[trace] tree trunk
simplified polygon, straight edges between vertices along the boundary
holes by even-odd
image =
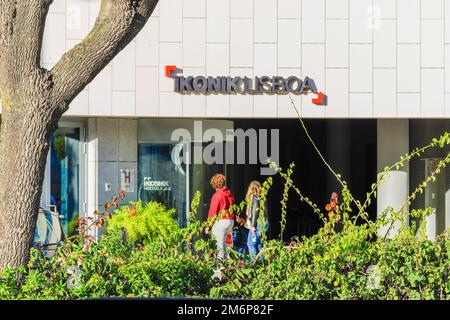
[[[49,140],[57,125],[57,121],[54,107],[48,104],[45,98],[45,88],[41,85],[27,85],[27,88],[13,88],[14,95],[7,105],[3,105],[0,136],[0,210],[1,214],[0,227],[0,266],[17,267],[27,265],[29,252],[33,242],[47,155],[49,148]],[[35,79],[35,83],[42,83],[42,79]]]
[[[0,96],[2,103],[0,138],[0,271],[5,267],[15,267],[24,266],[28,263],[29,251],[33,241],[50,138],[56,129],[59,120],[71,102],[120,51],[131,41],[144,26],[159,0],[102,0],[99,14],[93,28],[87,37],[65,54],[50,71],[40,67],[42,40],[47,12],[53,0],[0,0]]]

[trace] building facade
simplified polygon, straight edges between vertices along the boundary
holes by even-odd
[[[290,161],[297,161],[298,183],[321,206],[338,186],[317,158],[298,123],[296,110],[282,88],[261,93],[237,92],[232,83],[225,83],[222,92],[206,93],[201,79],[194,83],[188,77],[238,77],[251,79],[254,89],[256,77],[268,77],[273,85],[274,77],[296,77],[305,84],[305,79],[312,79],[316,87],[307,94],[291,94],[293,101],[327,159],[349,182],[355,193],[363,196],[385,166],[395,163],[399,157],[450,129],[450,0],[161,0],[150,19],[142,31],[97,77],[72,103],[52,141],[44,185],[43,204],[56,203],[69,220],[75,214],[89,215],[121,189],[126,189],[129,200],[160,200],[177,209],[179,222],[183,225],[193,191],[200,190],[204,196],[202,212],[206,210],[210,193],[208,182],[210,175],[217,172],[226,172],[231,186],[240,199],[251,179],[265,179],[259,169],[263,164],[221,163],[181,163],[172,159],[180,144],[172,139],[174,131],[185,128],[192,136],[184,145],[200,144],[205,147],[216,135],[205,134],[210,128],[226,137],[229,129],[279,130],[279,162],[285,168]],[[99,10],[100,0],[54,0],[48,16],[41,66],[51,68],[65,52],[82,40],[90,31]],[[379,190],[376,207],[372,208],[374,217],[388,206],[399,207],[406,199],[408,194],[448,153],[449,149],[433,149],[392,174]],[[429,219],[428,230],[430,238],[450,227],[450,168],[413,203],[413,207],[433,206],[437,211]],[[294,203],[290,209],[290,235],[313,233],[316,221]],[[177,92],[174,75],[188,80],[185,92]],[[278,199],[274,196],[272,218],[276,223]],[[320,91],[326,95],[326,101],[317,101]],[[201,124],[200,134],[193,132]],[[275,196],[281,187],[275,185]],[[186,157],[196,157],[191,151]]]

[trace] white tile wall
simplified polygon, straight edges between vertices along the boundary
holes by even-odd
[[[443,117],[445,116],[444,75],[444,69],[422,69],[422,75],[421,80],[422,84],[421,109],[421,117]]]
[[[229,5],[229,1],[217,0],[208,0],[207,5],[207,42],[229,42],[229,20],[230,14]]]
[[[159,66],[159,19],[155,17],[151,17],[147,23],[141,31],[136,38],[136,66]]]
[[[422,19],[443,19],[444,17],[444,0],[427,0],[421,2],[421,13]]]
[[[348,81],[342,81],[348,78],[348,69],[326,69],[326,92],[328,96],[328,104],[326,108],[325,106],[326,117],[348,117],[349,113],[349,85]]]
[[[376,69],[376,67],[390,67],[395,68],[397,60],[396,47],[396,20],[381,20],[380,23],[380,27],[374,30],[373,65]]]
[[[278,0],[278,18],[290,18],[297,19],[301,18],[301,6],[302,2],[300,1],[284,0]]]
[[[218,95],[214,96],[180,95],[173,92],[173,80],[164,76],[164,65],[176,65],[188,74],[257,76],[256,75],[294,75],[309,76],[315,80],[318,89],[327,92],[329,105],[325,107],[311,104],[312,95],[293,97],[303,117],[450,117],[450,4],[443,0],[219,0],[164,0],[159,3],[148,23],[133,42],[122,51],[71,104],[67,116],[102,116],[115,115],[135,117],[269,117],[294,118],[296,115],[287,96]],[[63,54],[81,40],[93,25],[100,6],[100,0],[56,0],[51,7],[46,25],[42,54],[42,67],[51,68]]]
[[[370,93],[350,93],[349,96],[350,104],[349,102],[350,112],[350,117],[357,118],[369,118],[373,117],[373,110],[372,106],[373,102],[373,95]]]
[[[183,66],[188,67],[205,67],[206,45],[206,23],[204,19],[188,18],[183,18]]]
[[[160,41],[173,41],[182,42],[182,10],[183,12],[182,0],[165,0],[159,2],[160,10]]]
[[[302,43],[325,43],[325,0],[302,0]]]
[[[183,17],[206,17],[206,0],[191,0],[189,1],[183,1]]]
[[[372,29],[371,27],[373,19],[371,18],[377,18],[371,10],[372,9],[372,0],[349,0],[350,12],[350,43],[368,43],[372,42]]]
[[[253,18],[253,8],[254,0],[229,0],[230,4],[230,17],[233,18]]]
[[[396,0],[373,0],[373,4],[375,8],[375,10],[379,10],[379,17],[382,19],[396,19]]]
[[[301,65],[301,25],[300,20],[296,19],[278,19],[278,67],[286,67],[299,68]]]
[[[136,70],[135,68],[130,68],[129,66],[136,66],[136,47],[135,43],[131,43],[126,47],[117,55],[113,61],[113,90],[122,90],[133,91],[135,90]]]
[[[397,35],[399,43],[420,43],[420,19],[421,13],[420,6],[421,0],[397,0]]]
[[[372,45],[364,44],[351,44],[350,47],[350,92],[372,92]]]
[[[421,54],[422,59],[421,63],[422,67],[444,67],[444,24],[443,20],[422,20],[422,24],[421,27],[422,31]]]
[[[398,63],[397,68],[398,90],[400,92],[420,92],[420,78],[421,74],[420,67],[421,67],[420,62],[420,44],[399,44],[397,47]]]
[[[250,19],[231,19],[230,34],[230,67],[253,67],[253,21]]]
[[[396,73],[396,69],[374,69],[373,80],[374,84],[373,93],[373,115],[380,118],[387,117],[395,117],[397,113],[397,102]]]
[[[399,93],[397,97],[397,116],[407,118],[415,118],[420,117],[421,96],[420,93]]]
[[[89,30],[89,2],[82,0],[66,0],[66,35],[67,39],[82,39],[88,34]]]
[[[348,19],[349,15],[349,0],[326,0],[325,5],[326,3],[326,18]]]
[[[327,20],[326,25],[326,67],[348,67],[349,57],[349,45],[348,41],[349,29],[348,30],[349,24],[348,20]]]
[[[258,0],[257,4],[254,8],[254,40],[256,43],[261,42],[277,42],[277,1],[269,0]]]

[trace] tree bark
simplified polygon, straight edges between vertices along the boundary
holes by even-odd
[[[0,136],[0,268],[26,266],[29,259],[29,251],[33,241],[50,138],[56,129],[59,120],[71,102],[84,88],[139,32],[153,12],[158,0],[102,0],[100,12],[93,29],[87,37],[71,50],[65,54],[52,70],[47,70],[40,67],[40,57],[45,20],[52,0],[0,0],[0,95],[2,103],[2,110]]]

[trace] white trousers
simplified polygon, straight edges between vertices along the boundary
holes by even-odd
[[[233,219],[222,219],[213,224],[212,233],[217,243],[218,255],[217,255],[219,259],[227,258],[228,255],[226,251],[226,240],[227,234],[232,233],[233,229],[234,221]]]

